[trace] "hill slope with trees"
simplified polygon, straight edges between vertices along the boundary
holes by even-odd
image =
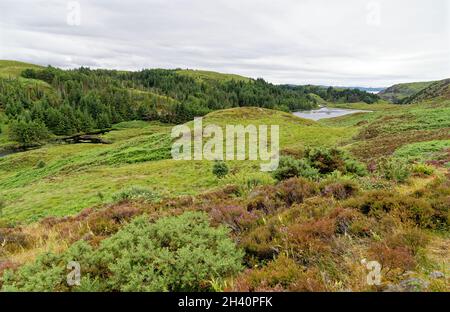
[[[397,104],[401,104],[403,100],[413,95],[426,88],[436,81],[429,81],[427,82],[423,82],[403,83],[394,85],[384,90],[378,94],[381,98],[392,103]]]
[[[377,96],[359,90],[324,88],[309,86],[290,87],[273,85],[261,79],[252,79],[241,76],[204,71],[183,70],[147,69],[136,72],[82,68],[70,70],[63,70],[49,66],[45,68],[29,64],[10,61],[0,61],[0,72],[5,74],[0,80],[0,111],[11,133],[11,138],[25,146],[36,145],[52,136],[71,135],[78,133],[87,133],[97,129],[106,129],[117,123],[134,120],[155,121],[170,123],[181,123],[216,110],[229,108],[254,106],[285,111],[293,111],[314,108],[324,100],[331,102],[365,102],[372,103],[378,100]]]
[[[427,87],[407,98],[402,101],[406,104],[420,103],[420,102],[432,100],[437,98],[443,100],[450,100],[450,79],[445,79],[443,80],[434,82]]]

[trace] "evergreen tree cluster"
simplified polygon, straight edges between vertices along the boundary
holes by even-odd
[[[314,94],[318,95],[323,99],[329,102],[336,103],[349,103],[364,102],[370,104],[377,102],[380,98],[378,95],[359,90],[360,89],[328,87],[308,85],[302,86],[294,86],[284,85],[283,87],[287,89],[294,90],[298,92],[302,92],[306,94]]]
[[[49,66],[43,69],[26,69],[22,74],[23,79],[0,79],[0,109],[4,111],[10,121],[20,125],[20,129],[32,128],[59,135],[65,135],[88,132],[95,129],[105,129],[118,122],[133,120],[158,120],[171,123],[182,123],[215,110],[235,107],[252,106],[289,111],[314,108],[317,102],[310,94],[316,94],[327,100],[334,101],[365,101],[369,103],[376,100],[376,96],[357,90],[340,90],[310,86],[289,87],[273,85],[261,79],[251,80],[219,79],[198,79],[181,74],[177,70],[149,69],[133,72],[84,68],[64,70]]]

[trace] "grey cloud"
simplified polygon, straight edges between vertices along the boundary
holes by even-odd
[[[70,26],[66,24],[68,0],[3,0],[0,4],[0,59],[17,59],[45,65],[49,64],[66,68],[84,66],[137,70],[146,67],[181,68],[195,68],[237,73],[252,77],[262,77],[274,83],[316,83],[334,85],[353,85],[384,86],[403,81],[450,78],[450,41],[449,6],[445,0],[424,1],[418,0],[344,0],[339,2],[330,0],[283,0],[279,1],[257,0],[153,0],[149,1],[137,0],[124,1],[114,0],[81,0],[81,26]],[[379,24],[370,22],[374,7],[380,9]]]

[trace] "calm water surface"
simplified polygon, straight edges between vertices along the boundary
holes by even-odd
[[[327,118],[331,118],[338,117],[350,114],[361,112],[370,112],[372,111],[362,110],[346,109],[322,107],[322,108],[314,110],[294,112],[293,114],[296,116],[308,119],[314,120],[318,120]]]

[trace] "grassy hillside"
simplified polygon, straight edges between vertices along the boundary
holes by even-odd
[[[22,72],[26,69],[30,69],[39,70],[43,69],[44,67],[38,65],[16,61],[6,60],[0,60],[0,79],[12,79],[20,81],[23,84],[24,88],[28,88],[36,86],[52,92],[51,86],[47,83],[43,81],[34,79],[29,79],[21,77]],[[0,103],[0,112],[2,109],[2,103]]]
[[[110,70],[92,70],[88,68],[82,68],[71,70],[63,70],[52,67],[41,68],[29,68],[23,71],[18,79],[0,79],[0,110],[5,111],[11,121],[22,121],[22,129],[36,127],[55,135],[69,135],[89,132],[93,130],[107,128],[118,122],[136,120],[156,120],[164,122],[181,123],[216,110],[234,107],[250,106],[288,110],[304,109],[313,107],[317,104],[301,91],[290,90],[268,83],[261,79],[255,81],[231,75],[199,71],[182,71],[159,69],[148,69],[137,72],[125,72]],[[46,138],[42,135],[18,142],[27,146],[36,145]]]
[[[390,156],[398,148],[404,145],[416,142],[431,141],[435,139],[447,139],[450,135],[450,119],[446,116],[450,116],[450,101],[435,100],[435,101],[428,102],[412,105],[406,107],[393,105],[386,107],[381,110],[377,110],[370,114],[355,114],[348,116],[321,121],[321,124],[332,126],[359,126],[359,134],[354,138],[353,143],[348,146],[352,153],[361,159],[367,161],[385,156]]]
[[[212,80],[219,81],[229,81],[231,80],[248,82],[252,80],[253,79],[234,74],[227,74],[210,71],[184,69],[186,70],[177,70],[176,72],[181,75],[193,78],[197,80],[204,81]]]
[[[425,102],[424,101],[434,100],[438,98],[442,100],[450,100],[450,79],[446,79],[444,80],[438,81],[431,84],[427,87],[407,98],[405,101],[406,104]]]
[[[415,94],[431,85],[435,81],[431,81],[427,82],[423,82],[403,83],[394,85],[386,89],[378,94],[381,98],[390,102],[394,103],[398,103],[407,98]]]
[[[17,61],[5,60],[0,60],[0,77],[6,77],[4,78],[13,77],[19,77],[22,71],[29,68],[34,69],[40,69],[44,67],[40,67],[42,66],[21,62]]]
[[[164,195],[196,194],[219,185],[210,171],[211,163],[207,161],[201,162],[178,162],[170,159],[170,135],[171,125],[140,122],[118,124],[115,130],[103,136],[114,143],[110,145],[49,145],[36,150],[11,155],[0,159],[0,195],[6,202],[2,219],[29,222],[47,216],[62,216],[76,213],[84,208],[110,200],[115,192],[133,185],[149,187]],[[300,148],[304,146],[332,145],[350,138],[355,133],[355,129],[347,128],[324,127],[314,122],[301,119],[287,113],[255,108],[240,108],[214,112],[206,116],[204,120],[205,125],[212,123],[219,125],[232,124],[278,124],[280,128],[280,148]],[[103,194],[103,198],[98,197],[99,192]],[[252,165],[244,165],[243,169]],[[200,175],[194,174],[196,169]],[[41,162],[45,163],[40,167]]]
[[[317,103],[317,105],[322,106],[326,106],[330,103],[328,102],[318,95],[317,94],[309,93],[308,95]]]
[[[208,112],[203,119],[203,125],[278,125],[280,129],[281,162],[275,173],[260,172],[260,161],[178,161],[171,158],[173,124],[156,120],[130,120],[111,124],[112,130],[100,136],[110,144],[67,144],[51,140],[33,149],[0,157],[0,290],[109,291],[162,290],[241,291],[449,291],[450,228],[450,101],[442,96],[446,85],[438,84],[416,99],[420,102],[408,105],[354,103],[326,103],[334,107],[364,109],[368,111],[317,122],[295,117],[291,113],[260,107],[229,107]],[[116,95],[110,85],[127,89],[121,96],[137,107],[148,104],[161,112],[163,104],[175,107],[174,113],[184,113],[177,104],[188,93],[193,104],[204,96],[199,90],[223,81],[237,80],[228,75],[200,72],[144,71],[140,73],[93,72],[84,69],[73,73],[57,72],[61,77],[95,84],[90,91],[97,90],[99,80],[103,82],[101,95]],[[66,262],[75,258],[86,271],[80,287],[70,288],[66,282]],[[382,284],[374,287],[366,283],[367,269],[360,263],[364,259],[382,264]],[[6,134],[10,125],[4,112],[0,112],[0,145],[9,143]],[[27,95],[19,83],[9,90],[12,99],[21,94],[24,107],[30,106]],[[258,90],[277,90],[286,95],[311,89],[287,88],[282,91],[259,81]],[[98,107],[115,97],[100,97],[101,102],[91,93],[87,98]],[[30,104],[40,106],[44,97]],[[186,89],[177,93],[174,85]],[[192,120],[184,124],[192,128]],[[337,95],[330,90],[330,99]],[[217,165],[224,177],[217,174]],[[67,98],[77,98],[76,93]]]
[[[4,254],[11,268],[24,263],[35,266],[41,265],[33,260],[38,254],[51,250],[60,255],[79,253],[77,245],[67,248],[83,237],[96,252],[99,242],[121,238],[122,231],[132,227],[131,219],[144,213],[152,220],[168,220],[187,211],[205,212],[212,225],[224,224],[231,230],[230,236],[245,253],[243,264],[247,269],[232,277],[225,274],[201,284],[204,290],[259,291],[263,290],[318,291],[342,291],[346,289],[361,291],[416,289],[434,291],[449,290],[446,279],[431,279],[429,274],[434,271],[448,272],[448,204],[449,131],[450,125],[441,117],[449,114],[450,101],[393,107],[317,122],[301,119],[286,113],[258,108],[238,108],[216,111],[205,116],[204,123],[222,126],[229,124],[276,124],[280,125],[283,154],[299,159],[307,156],[306,147],[342,147],[370,166],[374,160],[378,166],[366,176],[347,175],[336,171],[311,180],[293,178],[277,182],[271,174],[259,172],[259,162],[228,161],[229,174],[220,180],[212,174],[213,163],[208,161],[173,161],[169,155],[171,125],[139,121],[122,123],[104,137],[113,142],[109,145],[88,144],[48,145],[39,149],[0,158],[0,195],[6,202],[1,220],[5,224],[23,224],[0,234],[6,237],[21,237],[21,241],[8,241]],[[383,264],[383,284],[377,288],[364,283],[365,269],[360,263],[362,258],[375,259]],[[34,288],[26,275],[18,275],[4,282],[5,289],[28,287]],[[420,282],[411,286],[402,284],[406,270]],[[121,290],[93,283],[90,290]],[[411,175],[404,176],[404,161],[410,161]],[[131,264],[129,274],[144,274]],[[393,160],[388,166],[382,165],[387,157]],[[177,226],[176,237],[183,230]],[[41,274],[51,274],[44,267]],[[324,273],[329,282],[323,282]],[[61,290],[69,291],[65,285]]]

